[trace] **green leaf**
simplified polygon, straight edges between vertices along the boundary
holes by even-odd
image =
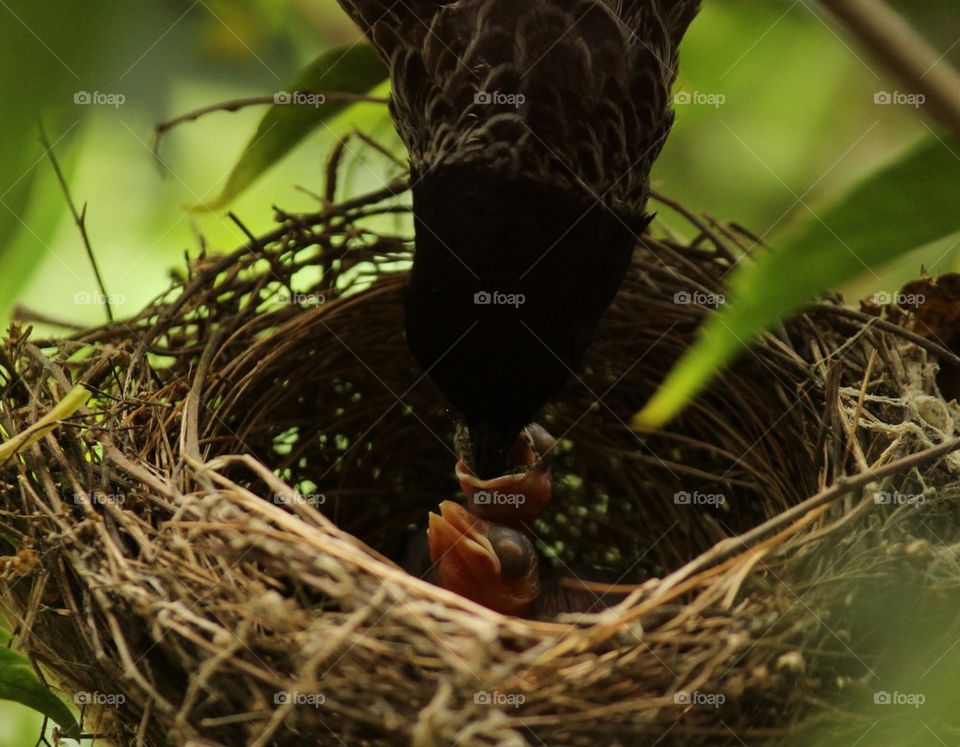
[[[35,675],[25,656],[10,648],[0,645],[0,699],[20,703],[48,717],[60,726],[64,736],[79,740],[81,732],[80,726],[67,706],[45,685]],[[6,631],[2,631],[2,638],[10,636]]]
[[[388,71],[373,48],[368,45],[355,45],[348,48],[340,48],[324,53],[303,71],[295,82],[277,95],[278,103],[270,107],[233,169],[220,196],[210,203],[194,206],[194,210],[214,210],[222,208],[244,191],[264,173],[278,162],[316,128],[357,104],[330,101],[322,103],[315,96],[312,100],[316,103],[296,103],[292,101],[293,94],[328,93],[365,94],[387,78]]]
[[[960,231],[960,217],[955,198],[960,192],[960,145],[935,138],[925,141],[898,160],[866,178],[835,204],[811,217],[800,230],[778,248],[752,262],[742,264],[732,275],[729,285],[729,303],[707,319],[694,346],[677,363],[655,395],[633,419],[634,427],[644,430],[659,428],[675,416],[724,366],[746,349],[750,341],[781,319],[798,310],[823,291],[905,253]]]
[[[4,0],[0,7],[0,70],[8,71],[0,88],[0,229],[0,328],[4,328],[11,308],[40,263],[44,260],[67,203],[52,178],[52,169],[40,143],[38,125],[42,118],[48,129],[65,172],[69,175],[72,158],[68,145],[83,128],[78,122],[91,107],[76,105],[74,96],[91,87],[91,80],[98,79],[111,54],[110,45],[91,45],[92,35],[103,33],[107,38],[129,31],[129,19],[118,13],[115,3],[38,3],[31,0]]]

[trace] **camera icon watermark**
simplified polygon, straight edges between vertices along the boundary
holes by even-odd
[[[678,305],[696,305],[711,308],[717,308],[726,303],[726,298],[724,294],[716,293],[707,293],[696,291],[679,291],[674,294],[673,299],[674,303]]]
[[[908,93],[897,91],[879,91],[874,94],[874,104],[887,106],[891,105],[902,106],[911,106],[915,108],[921,108],[926,102],[926,96],[922,94]]]
[[[479,691],[474,694],[474,703],[478,705],[509,706],[514,708],[518,708],[524,704],[526,700],[525,696],[521,693],[502,693],[498,691],[491,692],[487,691]]]
[[[126,96],[121,93],[112,93],[96,91],[78,91],[73,94],[73,101],[75,105],[86,106],[110,106],[114,108],[118,108],[126,103]]]
[[[516,293],[505,293],[497,291],[479,291],[474,294],[473,299],[474,305],[511,306],[517,309],[524,304],[526,299],[524,294]]]
[[[524,94],[514,93],[506,93],[498,91],[476,91],[474,95],[474,104],[479,105],[488,105],[511,106],[517,109],[526,102],[526,98]]]

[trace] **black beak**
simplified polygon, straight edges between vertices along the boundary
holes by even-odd
[[[467,423],[469,435],[470,451],[470,466],[476,476],[482,479],[492,479],[508,473],[513,470],[510,457],[513,446],[520,431],[519,426],[516,430],[510,429],[501,429],[482,422]]]

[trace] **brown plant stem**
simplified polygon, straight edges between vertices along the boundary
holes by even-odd
[[[910,90],[925,97],[924,111],[934,120],[960,137],[960,72],[902,17],[882,0],[821,0],[821,4],[828,9],[843,26]]]

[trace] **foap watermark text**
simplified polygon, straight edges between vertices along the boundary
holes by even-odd
[[[724,505],[726,501],[725,495],[718,493],[704,493],[697,491],[690,492],[686,491],[678,491],[674,496],[674,504],[679,505],[716,506]]]
[[[497,506],[502,505],[518,507],[524,504],[526,499],[524,494],[517,493],[505,493],[498,491],[477,490],[473,495],[474,502],[478,505],[484,505]]]
[[[279,91],[274,94],[274,101],[275,105],[310,106],[318,108],[326,103],[326,96],[320,93],[316,93],[299,91]]]
[[[488,105],[511,106],[517,109],[525,103],[526,99],[525,94],[504,92],[498,91],[477,91],[474,95],[474,103],[478,105]]]
[[[522,693],[504,693],[497,691],[479,691],[474,694],[474,703],[478,705],[507,706],[518,708],[524,704],[526,699]]]
[[[523,305],[526,299],[524,294],[516,293],[505,293],[497,291],[479,291],[474,294],[473,300],[475,305],[510,306],[517,308]]]
[[[682,106],[687,105],[713,106],[714,108],[718,108],[726,103],[726,98],[724,94],[695,91],[677,91],[674,95],[673,100],[674,104]]]

